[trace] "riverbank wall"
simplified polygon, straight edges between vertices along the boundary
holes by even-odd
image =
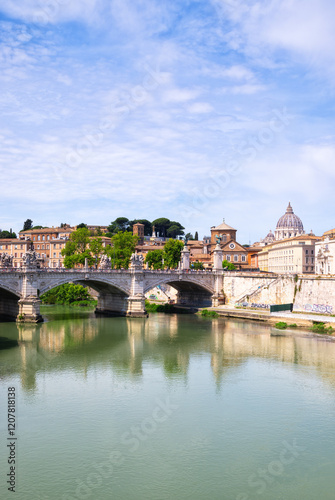
[[[266,310],[270,308],[270,305],[280,304],[293,303],[293,311],[306,313],[310,312],[322,314],[335,314],[335,276],[297,275],[285,275],[279,276],[268,274],[246,274],[230,272],[225,274],[224,279],[224,292],[226,303],[231,306],[241,305],[255,309]]]

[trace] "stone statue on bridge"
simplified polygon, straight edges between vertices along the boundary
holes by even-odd
[[[28,250],[27,252],[23,254],[22,258],[23,262],[23,267],[28,268],[40,268],[40,260],[38,255],[36,251],[32,250]]]
[[[133,269],[143,269],[144,259],[143,255],[136,252],[132,254],[130,260],[130,268]]]
[[[13,267],[13,256],[12,256],[7,253],[4,253],[0,255],[0,267],[7,268]]]
[[[101,260],[100,258],[100,263],[99,268],[103,270],[106,270],[111,269],[111,261],[108,257],[107,255],[102,255]]]

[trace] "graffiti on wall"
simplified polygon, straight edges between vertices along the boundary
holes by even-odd
[[[333,311],[333,307],[328,305],[320,304],[307,304],[305,305],[304,306],[304,310],[310,312],[326,313],[330,313],[330,315]]]

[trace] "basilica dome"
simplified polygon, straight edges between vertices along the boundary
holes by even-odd
[[[289,204],[285,214],[279,219],[276,227],[275,236],[276,240],[298,236],[304,233],[304,229],[303,224],[300,218],[296,215],[294,213],[290,203]]]

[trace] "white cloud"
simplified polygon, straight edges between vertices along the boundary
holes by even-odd
[[[210,113],[214,110],[213,106],[208,103],[204,102],[198,102],[191,104],[188,108],[188,110],[189,112],[197,114]]]

